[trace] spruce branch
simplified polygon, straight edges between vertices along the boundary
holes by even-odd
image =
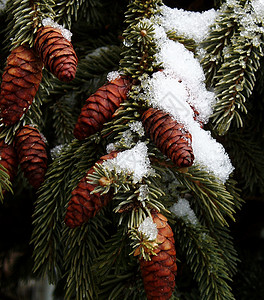
[[[132,78],[136,78],[140,77],[144,73],[152,73],[154,70],[153,63],[154,65],[154,55],[156,52],[156,46],[153,40],[154,33],[154,29],[148,19],[158,10],[159,5],[161,5],[161,1],[157,0],[158,1],[135,1],[128,5],[128,11],[126,15],[126,20],[125,22],[129,24],[123,34],[124,38],[124,45],[126,48],[122,54],[122,58],[120,62],[120,66],[125,74],[131,76]]]
[[[203,41],[202,46],[206,52],[206,55],[202,58],[201,63],[205,72],[206,78],[206,82],[208,86],[213,86],[216,81],[215,77],[217,73],[223,62],[224,56],[224,51],[227,51],[227,46],[230,42],[230,40],[237,29],[238,23],[236,15],[234,12],[233,7],[227,6],[223,6],[218,17],[207,38]]]
[[[96,277],[99,284],[102,284],[110,273],[116,275],[120,273],[122,269],[124,269],[127,263],[127,256],[129,255],[130,247],[128,247],[129,243],[126,226],[122,225],[124,226],[119,226],[115,234],[114,234],[104,243],[104,248],[100,250],[99,256],[97,258],[93,267],[93,272]]]
[[[88,175],[87,179],[89,183],[96,186],[92,193],[107,194],[110,190],[114,193],[113,201],[116,205],[113,211],[120,214],[119,220],[119,224],[126,223],[128,229],[138,227],[147,216],[151,216],[150,209],[155,209],[159,211],[165,209],[161,202],[159,200],[164,194],[162,190],[156,185],[156,181],[152,179],[157,175],[153,174],[146,178],[142,178],[141,182],[135,184],[133,181],[133,172],[132,174],[114,169],[110,170],[102,164],[97,164],[94,168],[95,172]],[[141,187],[145,188],[143,192],[141,192]]]
[[[7,172],[6,168],[0,163],[0,200],[3,204],[4,197],[4,193],[7,192],[12,192],[13,194],[12,185],[9,179],[10,179],[10,177]],[[0,158],[1,160],[1,156]]]
[[[260,65],[260,59],[263,55],[262,45],[254,45],[254,41],[244,39],[237,35],[233,38],[233,47],[219,71],[217,76],[221,79],[216,83],[215,91],[217,99],[212,117],[212,121],[215,125],[215,127],[220,135],[225,134],[229,129],[233,119],[237,127],[242,127],[243,123],[241,113],[247,113],[247,109],[245,105],[246,101],[252,94],[256,79],[256,73]]]
[[[214,228],[209,228],[210,232],[210,234],[215,240],[222,252],[222,257],[228,269],[228,275],[231,277],[235,275],[237,271],[237,265],[239,261],[240,263],[236,249],[234,248],[233,239],[228,228],[220,226],[217,224],[215,224]]]
[[[166,33],[167,35],[170,40],[176,41],[184,45],[186,49],[195,53],[197,46],[194,40],[189,38],[187,38],[183,36],[178,35],[176,31],[170,30],[167,32]]]
[[[18,1],[20,0],[16,0],[8,5],[7,11],[9,23],[6,29],[7,35],[5,43],[8,44],[11,39],[11,43],[12,49],[17,46],[22,44],[27,43],[32,47],[34,42],[34,34],[37,30],[38,26],[40,26],[42,19],[48,17],[54,13],[50,2],[54,2],[51,0],[47,1],[45,0],[40,2],[36,1],[26,0]]]
[[[54,3],[53,8],[56,18],[56,22],[60,23],[64,26],[68,28],[71,28],[71,16],[74,16],[75,20],[77,20],[77,15],[80,8],[82,6],[85,1],[83,0],[61,0],[58,2]]]
[[[183,251],[190,267],[194,274],[194,278],[197,282],[202,300],[217,300],[229,299],[227,300],[235,299],[231,291],[231,288],[227,282],[230,281],[229,272],[225,262],[222,257],[222,250],[220,250],[218,244],[210,235],[208,231],[205,227],[198,225],[193,225],[179,218],[178,218],[174,226],[176,242]]]
[[[243,189],[247,189],[247,188],[251,191],[258,186],[262,187],[264,183],[264,175],[263,168],[264,170],[263,154],[263,150],[260,145],[256,143],[256,138],[252,135],[251,131],[247,132],[243,131],[243,134],[239,134],[236,132],[231,133],[226,136],[226,143],[230,150],[229,151],[237,170],[242,178],[241,182]]]
[[[68,100],[64,98],[60,98],[59,100],[54,103],[51,107],[51,108],[53,112],[52,116],[54,123],[53,121],[53,126],[55,129],[55,135],[57,136],[58,142],[63,144],[67,142],[70,142],[73,138],[73,133],[74,125],[76,121],[77,117],[74,115],[73,110],[72,104],[70,103],[71,99]]]
[[[34,269],[40,276],[48,275],[50,282],[54,282],[62,276],[63,254],[63,246],[60,242],[62,233],[63,226],[62,221],[64,216],[66,203],[68,202],[73,185],[75,186],[88,168],[88,164],[93,164],[96,151],[96,145],[92,139],[84,143],[74,140],[69,146],[61,152],[59,157],[54,160],[49,169],[46,175],[46,179],[39,191],[39,197],[35,205],[34,219],[33,223],[34,227],[31,241],[34,245],[34,252],[33,254],[35,262]],[[75,180],[70,184],[71,180]],[[84,159],[84,153],[86,154]]]
[[[107,219],[99,218],[94,217],[86,226],[79,227],[73,230],[65,227],[62,236],[63,244],[65,245],[64,262],[66,272],[67,280],[66,286],[65,299],[73,299],[70,297],[74,296],[74,299],[79,300],[85,299],[90,300],[98,299],[97,298],[98,291],[95,283],[95,279],[91,268],[96,258],[98,257],[99,253],[98,249],[102,248],[105,241],[106,232],[105,227],[109,222]]]
[[[206,221],[212,224],[216,221],[220,226],[228,225],[226,218],[226,215],[233,220],[235,219],[233,215],[235,211],[234,208],[233,198],[231,194],[226,190],[225,185],[219,182],[214,176],[209,174],[201,169],[198,165],[191,167],[186,170],[177,169],[172,167],[171,169],[177,179],[182,185],[187,187],[195,196],[194,205],[198,206],[200,211],[204,212],[201,214]]]

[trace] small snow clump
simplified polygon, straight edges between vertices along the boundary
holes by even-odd
[[[145,235],[146,235],[149,241],[153,241],[157,238],[158,232],[157,225],[154,223],[152,218],[151,217],[147,217],[140,225],[138,228],[139,231]]]
[[[120,76],[119,72],[117,71],[111,71],[113,72],[109,72],[107,75],[107,79],[109,82],[119,78]]]
[[[170,211],[180,218],[185,217],[191,224],[196,225],[198,224],[198,220],[194,212],[191,208],[189,203],[186,199],[182,198],[179,198],[178,202],[169,208]]]
[[[55,22],[50,18],[49,17],[42,20],[42,24],[44,27],[47,26],[55,28],[60,30],[63,37],[66,39],[70,42],[71,41],[72,33],[67,29]]]

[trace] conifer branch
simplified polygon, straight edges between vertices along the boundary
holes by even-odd
[[[203,41],[202,46],[207,53],[206,54],[201,61],[201,63],[204,69],[206,77],[206,82],[208,86],[213,86],[216,81],[215,77],[217,73],[223,62],[224,56],[224,51],[228,51],[226,47],[230,42],[230,40],[237,29],[238,24],[237,18],[233,11],[233,7],[225,6],[220,10],[220,15],[216,20],[215,24],[207,38]]]
[[[176,240],[186,257],[187,262],[194,273],[194,279],[197,281],[200,293],[201,300],[234,300],[234,297],[231,291],[231,287],[226,282],[230,281],[229,272],[225,262],[222,257],[222,250],[219,249],[219,246],[216,242],[210,235],[207,229],[198,225],[192,225],[191,223],[185,222],[181,219],[178,218],[174,226]]]
[[[63,254],[63,246],[60,241],[63,227],[62,221],[65,213],[65,206],[70,197],[70,193],[74,184],[76,185],[85,172],[94,160],[96,150],[96,146],[92,139],[82,144],[78,141],[74,140],[69,146],[61,152],[59,157],[55,159],[46,175],[46,179],[39,191],[40,194],[35,206],[34,219],[34,229],[32,235],[32,243],[35,245],[34,252],[35,265],[33,270],[41,276],[48,275],[50,282],[54,282],[62,276]],[[73,180],[72,184],[68,184],[70,180]],[[86,154],[83,158],[84,152]]]
[[[21,44],[28,43],[32,48],[34,40],[34,34],[37,30],[37,27],[40,26],[42,19],[50,16],[54,12],[49,2],[45,0],[40,2],[34,2],[30,0],[24,0],[20,1],[18,0],[14,0],[12,4],[8,6],[7,11],[8,16],[9,14],[9,22],[8,26],[6,30],[7,34],[6,41],[6,45],[11,40],[11,44],[12,48],[16,47]]]
[[[202,215],[205,220],[207,225],[207,222],[211,223],[211,227],[216,221],[220,226],[229,225],[226,219],[226,215],[234,221],[234,217],[233,215],[235,211],[234,208],[233,198],[231,194],[227,191],[224,185],[211,175],[206,172],[201,170],[198,165],[190,167],[186,170],[177,169],[173,168],[171,169],[177,179],[181,184],[189,189],[194,195],[196,200],[192,203],[196,206],[198,206],[200,211],[203,211]]]
[[[98,249],[102,249],[106,234],[105,226],[109,221],[100,218],[93,218],[87,225],[74,229],[65,228],[63,232],[62,237],[65,246],[64,263],[66,272],[67,280],[65,296],[65,299],[73,299],[70,297],[74,296],[74,299],[79,300],[85,299],[90,300],[98,299],[97,298],[98,291],[95,284],[95,279],[91,269],[95,259],[98,257]]]
[[[176,31],[169,30],[171,31],[166,32],[167,35],[170,40],[176,41],[184,45],[186,49],[188,49],[190,51],[195,52],[197,47],[197,46],[194,40],[189,38],[187,38],[183,36],[178,35]]]
[[[230,154],[232,158],[237,170],[240,174],[242,178],[242,185],[244,189],[249,188],[250,191],[257,187],[262,187],[264,183],[264,173],[263,150],[256,142],[255,136],[252,136],[251,132],[249,133],[244,131],[243,134],[233,133],[228,134],[226,137],[227,146],[230,148]]]
[[[0,202],[4,203],[3,202],[4,198],[4,193],[7,192],[12,192],[13,194],[12,185],[9,179],[10,179],[10,177],[7,172],[6,168],[0,163]]]

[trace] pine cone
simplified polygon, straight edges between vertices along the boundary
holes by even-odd
[[[13,146],[5,143],[4,140],[1,140],[0,143],[0,164],[5,167],[10,178],[11,183],[16,175],[18,165],[17,156],[17,155]]]
[[[68,40],[64,38],[59,29],[48,26],[40,27],[37,32],[34,44],[35,49],[41,58],[46,68],[60,80],[66,82],[72,81],[75,77],[77,66],[78,59],[72,45]]]
[[[169,114],[157,109],[150,108],[142,114],[142,122],[144,127],[146,131],[150,136],[151,140],[155,143],[160,151],[168,157],[179,167],[188,167],[192,165],[194,158],[193,151],[191,145],[192,138],[190,133],[185,130],[183,125],[174,120]]]
[[[17,122],[28,109],[32,103],[37,91],[42,78],[42,63],[33,50],[24,44],[14,49],[8,57],[6,66],[2,78],[0,97],[0,117],[5,125],[10,126]]]
[[[25,125],[24,127],[20,128],[16,134],[15,139],[15,147],[17,151],[20,165],[21,169],[31,185],[35,188],[38,189],[41,184],[44,180],[45,175],[47,168],[47,154],[44,139],[37,129],[29,125]]]
[[[99,210],[103,207],[107,205],[112,198],[112,194],[110,191],[106,194],[100,195],[99,193],[89,194],[94,190],[95,186],[91,184],[87,183],[87,176],[95,171],[93,167],[89,169],[89,170],[85,176],[79,183],[76,188],[72,192],[72,196],[68,206],[65,218],[65,223],[68,227],[73,228],[80,226],[88,221],[92,217],[94,217]],[[117,152],[114,151],[109,154],[102,156],[97,162],[98,164],[102,164],[104,160],[115,158],[117,156]]]
[[[147,300],[168,300],[171,296],[175,286],[175,278],[177,269],[176,260],[176,256],[175,243],[172,230],[170,226],[168,225],[167,220],[162,214],[156,212],[152,212],[153,222],[157,224],[158,233],[156,241],[159,245],[154,251],[157,255],[151,255],[151,261],[145,261],[142,257],[140,260],[140,266],[145,289],[147,296]]]
[[[122,76],[109,82],[101,87],[92,95],[87,99],[82,109],[74,130],[74,135],[77,139],[82,140],[97,132],[101,130],[103,126],[103,124],[111,120],[113,115],[115,111],[126,98],[129,89],[131,84],[127,77]]]

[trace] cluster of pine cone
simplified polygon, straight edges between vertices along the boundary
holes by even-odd
[[[25,44],[19,46],[13,49],[7,59],[5,70],[2,76],[1,90],[0,95],[0,115],[1,121],[4,125],[9,126],[14,124],[20,120],[30,107],[37,92],[42,78],[42,72],[43,64],[53,74],[62,81],[70,81],[74,79],[77,66],[77,57],[72,45],[68,40],[64,38],[58,29],[47,26],[45,27],[40,27],[37,32],[35,38],[34,49]]]
[[[7,59],[6,66],[2,78],[0,97],[0,122],[6,126],[11,126],[18,122],[30,107],[38,90],[42,77],[42,72],[43,66],[59,79],[67,82],[73,80],[76,74],[77,62],[77,57],[72,45],[68,40],[64,38],[59,29],[48,26],[38,28],[36,35],[33,49],[26,44],[21,45],[13,49]],[[15,133],[14,143],[10,144],[6,144],[4,140],[0,141],[0,151],[1,163],[6,169],[12,182],[17,171],[18,164],[31,185],[37,189],[44,180],[47,167],[47,154],[43,138],[39,132],[35,127],[26,124]]]
[[[37,92],[42,78],[42,70],[43,66],[60,80],[67,82],[74,79],[77,66],[77,57],[71,43],[63,37],[59,29],[47,26],[38,28],[33,49],[25,44],[16,47],[8,57],[6,66],[2,79],[0,98],[0,115],[1,121],[6,127],[17,123],[30,107]],[[150,261],[140,260],[140,265],[148,300],[168,299],[171,297],[175,284],[175,277],[177,269],[173,233],[165,217],[153,210],[152,214],[153,222],[157,224],[158,232],[157,241],[158,245]],[[0,149],[1,163],[6,169],[12,181],[15,176],[18,164],[31,185],[35,188],[39,187],[44,180],[47,164],[47,154],[44,141],[38,130],[34,126],[26,125],[17,130],[13,144],[6,144],[4,140],[0,141]],[[154,108],[148,108],[142,115],[141,119],[146,132],[159,150],[169,158],[177,166],[181,168],[191,166],[194,159],[191,143],[192,139],[191,134],[184,130],[184,126],[172,118],[170,114]],[[128,92],[131,86],[131,80],[125,76],[119,76],[104,85],[88,98],[82,109],[74,130],[74,135],[77,139],[82,140],[101,130],[106,122],[111,120],[116,109],[126,100]],[[73,191],[65,217],[65,223],[72,229],[85,223],[99,211],[102,207],[107,205],[113,196],[111,191],[103,195],[97,193],[91,194],[95,187],[87,181],[87,176],[95,171],[93,166]],[[118,152],[113,152],[100,158],[97,164],[102,164],[104,160],[115,158]]]

